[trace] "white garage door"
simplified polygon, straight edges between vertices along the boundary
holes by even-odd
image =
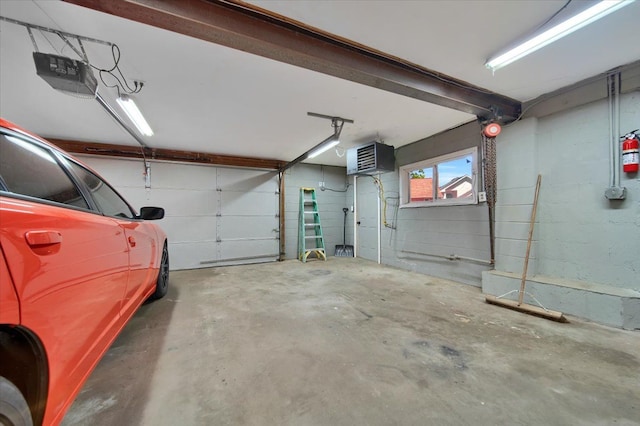
[[[278,174],[274,171],[166,163],[151,162],[151,189],[147,190],[144,185],[142,161],[125,160],[91,157],[84,157],[83,160],[109,181],[138,211],[141,206],[153,205],[165,208],[165,218],[157,222],[168,235],[172,270],[275,261],[279,254]]]
[[[211,262],[227,264],[237,263],[273,261],[277,260],[279,251],[278,181],[276,172],[271,172],[226,168],[217,168],[217,233],[216,256]]]

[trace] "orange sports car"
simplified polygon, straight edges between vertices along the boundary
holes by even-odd
[[[44,140],[0,118],[0,423],[12,425],[32,424],[57,425],[93,369],[121,330],[143,302],[165,296],[168,287],[169,261],[166,235],[159,227],[146,221],[164,217],[164,209],[155,207],[143,207],[139,214],[100,176],[77,160]]]

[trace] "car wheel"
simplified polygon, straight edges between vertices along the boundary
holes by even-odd
[[[163,248],[163,249],[159,272],[156,284],[156,290],[152,295],[150,299],[153,300],[159,299],[165,296],[168,290],[169,278],[169,254],[168,249],[166,241]]]
[[[31,414],[27,403],[20,391],[13,383],[3,377],[0,377],[0,424],[10,426],[32,426],[33,424]]]

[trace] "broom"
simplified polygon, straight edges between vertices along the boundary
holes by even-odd
[[[533,233],[541,181],[541,175],[538,175],[535,191],[534,200],[532,209],[528,239],[520,288],[519,291],[515,290],[498,297],[490,295],[486,296],[486,302],[492,304],[529,314],[560,322],[569,322],[561,312],[549,310],[545,308],[534,298],[540,306],[529,305],[523,302],[525,291],[527,270]],[[516,291],[518,291],[519,296],[517,301],[501,298]]]

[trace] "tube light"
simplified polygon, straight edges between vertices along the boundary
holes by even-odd
[[[307,157],[308,158],[313,158],[327,151],[340,143],[339,139],[334,139],[310,152]]]
[[[149,125],[142,114],[137,106],[131,97],[125,94],[121,94],[117,99],[117,101],[120,106],[125,112],[129,118],[141,133],[146,136],[152,136],[153,132]]]
[[[487,61],[485,66],[493,71],[497,70],[573,32],[625,6],[634,2],[636,0],[605,0],[564,21],[544,32],[528,40],[505,53]]]

